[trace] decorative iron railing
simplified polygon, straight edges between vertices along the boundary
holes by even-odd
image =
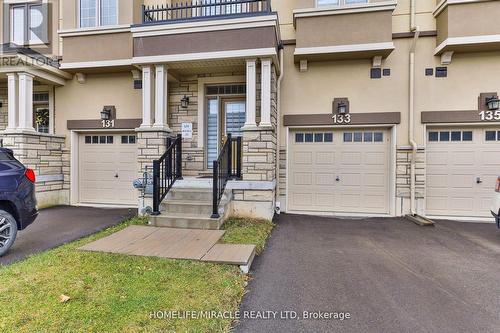
[[[182,179],[182,135],[180,134],[175,138],[167,138],[167,150],[159,160],[153,161],[153,210],[152,215],[160,215],[160,204],[174,184],[176,180]]]
[[[225,191],[227,183],[230,179],[241,179],[242,137],[232,138],[231,134],[228,134],[220,152],[218,159],[213,162],[213,209],[212,218],[219,218],[219,205]]]
[[[173,3],[175,4],[143,6],[142,12],[143,24],[202,19],[217,17],[234,16],[240,16],[253,15],[271,12],[271,0],[193,0],[188,2]]]

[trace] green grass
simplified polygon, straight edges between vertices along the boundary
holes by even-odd
[[[271,221],[263,220],[235,219],[230,219],[223,224],[226,232],[222,239],[222,242],[230,244],[252,244],[256,245],[256,250],[257,254],[262,253],[267,239],[273,229],[274,225]]]
[[[243,295],[247,277],[235,266],[209,264],[189,261],[88,252],[77,250],[78,247],[122,229],[131,224],[144,224],[144,219],[135,218],[110,229],[89,237],[31,257],[21,262],[0,268],[0,332],[229,332],[232,323],[232,319],[150,319],[151,311],[193,310],[236,311]],[[261,252],[272,227],[270,222],[232,220],[228,223],[224,242],[256,244]],[[64,304],[59,301],[61,294],[72,298]]]

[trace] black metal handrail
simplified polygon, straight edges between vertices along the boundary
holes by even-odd
[[[173,138],[167,138],[167,149],[160,159],[153,161],[153,210],[152,215],[160,215],[160,204],[174,184],[176,180],[182,179],[182,135],[180,134]]]
[[[212,218],[218,218],[220,217],[218,208],[226,187],[227,183],[230,179],[241,179],[241,168],[242,146],[242,137],[232,138],[231,134],[228,134],[220,152],[218,159],[213,162],[213,209]]]
[[[232,16],[239,15],[252,15],[271,12],[271,0],[193,0],[188,2],[176,3],[172,5],[155,5],[147,6],[143,5],[142,10],[142,19],[143,24],[184,20],[203,19],[214,17]]]

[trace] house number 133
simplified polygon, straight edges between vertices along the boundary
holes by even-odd
[[[105,128],[114,128],[115,126],[115,121],[113,120],[102,120],[101,123],[102,123],[102,127]]]
[[[347,124],[351,123],[351,115],[349,114],[336,114],[332,117],[334,124]]]

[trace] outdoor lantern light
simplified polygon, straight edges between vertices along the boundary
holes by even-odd
[[[340,114],[346,114],[347,110],[347,105],[343,102],[339,102],[338,105],[337,110],[339,115]]]
[[[188,108],[189,104],[189,97],[185,96],[181,99],[181,107],[184,108]]]
[[[500,107],[500,99],[494,96],[491,97],[486,99],[486,104],[489,110],[498,110]]]
[[[110,120],[111,116],[111,110],[109,108],[105,108],[100,112],[101,116],[101,120]]]

